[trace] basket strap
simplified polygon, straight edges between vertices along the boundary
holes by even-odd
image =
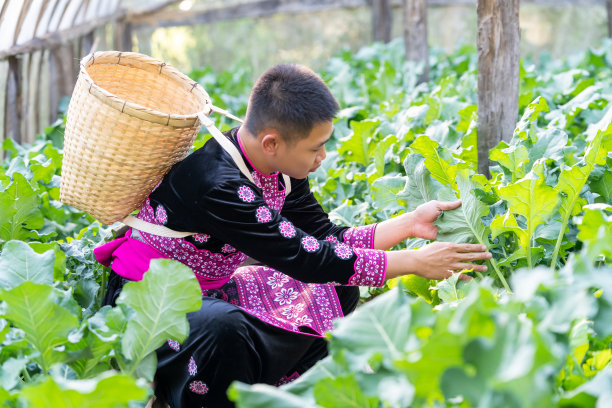
[[[198,118],[224,150],[229,153],[241,172],[252,182],[256,184],[245,163],[240,153],[233,143],[230,142],[216,127],[213,120],[203,113],[199,113]],[[191,232],[183,232],[175,231],[164,226],[147,222],[128,214],[121,222],[137,230],[145,232],[150,234],[172,238],[182,238],[196,234]],[[239,118],[220,108],[210,105],[210,110],[224,115],[240,122],[243,122]],[[282,174],[285,186],[285,196],[291,192],[291,182],[289,176]]]
[[[189,232],[183,232],[175,231],[166,227],[162,225],[154,224],[137,218],[131,215],[127,215],[121,222],[137,230],[145,232],[151,234],[165,237],[174,238],[182,238],[196,234]]]

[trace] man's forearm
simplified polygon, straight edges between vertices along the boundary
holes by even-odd
[[[374,238],[374,248],[377,249],[388,250],[404,240],[410,237],[413,223],[412,217],[412,213],[406,213],[396,217],[382,222],[377,225]]]

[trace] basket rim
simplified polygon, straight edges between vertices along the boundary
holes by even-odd
[[[154,58],[144,54],[133,52],[107,51],[99,51],[87,55],[80,60],[80,76],[89,86],[88,92],[94,96],[103,103],[117,110],[134,117],[163,125],[179,128],[192,127],[200,124],[199,114],[210,115],[212,108],[212,102],[208,94],[202,86],[174,67]],[[204,100],[204,110],[188,114],[181,114],[167,113],[121,98],[98,85],[89,74],[87,68],[101,60],[107,60],[117,58],[117,64],[128,65],[130,61],[136,61],[159,68],[160,74],[164,75],[180,82],[191,83],[192,87],[190,91],[200,93]]]

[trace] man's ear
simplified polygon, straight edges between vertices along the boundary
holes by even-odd
[[[281,137],[279,133],[276,129],[267,129],[263,132],[263,136],[261,139],[261,143],[262,149],[265,154],[272,155],[276,154],[280,146],[281,141]]]

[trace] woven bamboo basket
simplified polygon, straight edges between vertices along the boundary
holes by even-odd
[[[81,60],[79,76],[67,111],[60,196],[62,202],[84,211],[107,225],[121,220],[141,205],[156,185],[175,163],[183,159],[189,151],[202,124],[197,114],[210,114],[212,105],[209,96],[202,87],[179,71],[153,58],[137,53],[107,51],[90,54]]]

